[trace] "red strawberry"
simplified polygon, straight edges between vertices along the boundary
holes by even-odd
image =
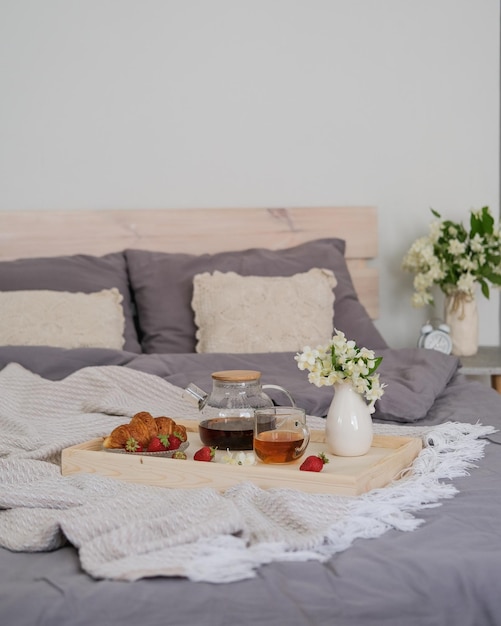
[[[135,439],[135,438],[131,437],[126,441],[125,447],[124,448],[126,452],[133,453],[142,452],[143,448],[141,444]]]
[[[316,456],[312,455],[307,457],[301,465],[299,469],[305,471],[320,472],[323,468],[324,464],[329,462],[328,458],[322,453],[320,453]]]
[[[183,460],[187,459],[187,456],[185,452],[183,451],[177,450],[173,453],[172,458],[177,459],[183,459]]]
[[[168,436],[168,450],[177,450],[180,446],[182,442],[182,440],[174,433]]]
[[[147,448],[147,452],[164,452],[168,449],[169,441],[167,435],[159,435],[153,437],[150,441]]]
[[[215,453],[216,448],[205,446],[195,452],[194,456],[194,460],[201,461],[209,462],[213,460]]]

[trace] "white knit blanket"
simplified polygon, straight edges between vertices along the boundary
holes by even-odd
[[[107,433],[124,418],[144,409],[155,414],[188,415],[191,411],[181,397],[182,390],[155,376],[117,366],[83,368],[61,381],[48,381],[12,363],[0,371],[0,545],[15,551],[50,551],[70,542],[77,548],[83,569],[93,577],[128,581],[150,576],[182,576],[194,580],[221,583],[253,577],[258,566],[274,561],[324,559],[349,547],[356,538],[378,537],[390,528],[412,532],[422,521],[414,515],[420,508],[438,505],[439,500],[455,496],[456,487],[440,480],[465,475],[483,455],[485,441],[478,438],[495,431],[490,427],[450,422],[427,431],[410,427],[375,427],[376,432],[423,435],[426,446],[413,465],[413,472],[385,488],[357,497],[302,493],[286,489],[263,490],[245,481],[221,494],[210,488],[183,490],[137,485],[87,473],[61,477],[59,462],[61,449]],[[309,418],[314,427],[324,424],[320,418]]]

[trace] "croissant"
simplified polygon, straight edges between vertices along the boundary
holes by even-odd
[[[108,448],[123,448],[128,440],[131,436],[130,430],[128,425],[121,425],[112,430],[109,436],[106,437],[103,442],[103,447]]]
[[[170,435],[173,431],[175,426],[175,422],[172,418],[161,416],[154,418],[156,425],[157,430],[157,434]]]
[[[141,412],[134,415],[131,420],[130,424],[139,422],[143,423],[146,427],[148,431],[148,442],[153,436],[157,435],[157,424],[155,420],[150,413],[146,412]]]
[[[109,436],[105,437],[103,441],[103,447],[112,449],[119,448],[124,448],[128,440],[132,438],[145,449],[153,437],[159,434],[169,435],[175,432],[183,442],[187,440],[186,428],[180,424],[178,424],[171,418],[163,416],[153,418],[148,412],[141,412],[134,415],[128,424],[122,424],[113,429]]]
[[[131,436],[143,447],[147,446],[151,438],[149,429],[147,425],[140,419],[136,419],[132,418],[128,426]]]
[[[103,443],[103,447],[108,448],[123,448],[129,439],[131,438],[135,439],[137,443],[141,444],[143,447],[147,446],[151,438],[147,426],[140,420],[131,420],[130,424],[124,424],[117,427],[111,432],[109,436],[104,439]]]
[[[175,423],[174,429],[173,431],[176,435],[181,441],[186,441],[187,439],[187,433],[186,429],[183,425]]]

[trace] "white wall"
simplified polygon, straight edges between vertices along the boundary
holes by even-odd
[[[469,209],[488,205],[499,212],[499,57],[500,9],[498,0],[72,0],[0,0],[0,209],[254,206],[373,204],[380,208],[381,315],[378,326],[392,346],[414,345],[420,323],[431,313],[410,307],[412,277],[400,271],[401,258],[412,241],[427,230],[430,206],[455,219],[467,219]],[[498,295],[480,303],[481,344],[497,344],[499,340]]]

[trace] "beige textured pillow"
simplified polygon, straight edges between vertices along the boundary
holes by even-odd
[[[337,282],[331,270],[315,268],[305,273],[296,274],[290,277],[275,277],[241,276],[233,272],[219,272],[198,274],[194,276],[192,305],[195,315],[197,345],[195,350],[200,353],[228,352],[233,353],[280,352],[301,350],[306,345],[315,346],[329,339],[333,332],[334,288]]]
[[[0,345],[42,345],[67,348],[92,347],[123,349],[125,318],[121,303],[123,298],[118,289],[112,288],[89,294],[44,290],[28,290],[0,292]]]

